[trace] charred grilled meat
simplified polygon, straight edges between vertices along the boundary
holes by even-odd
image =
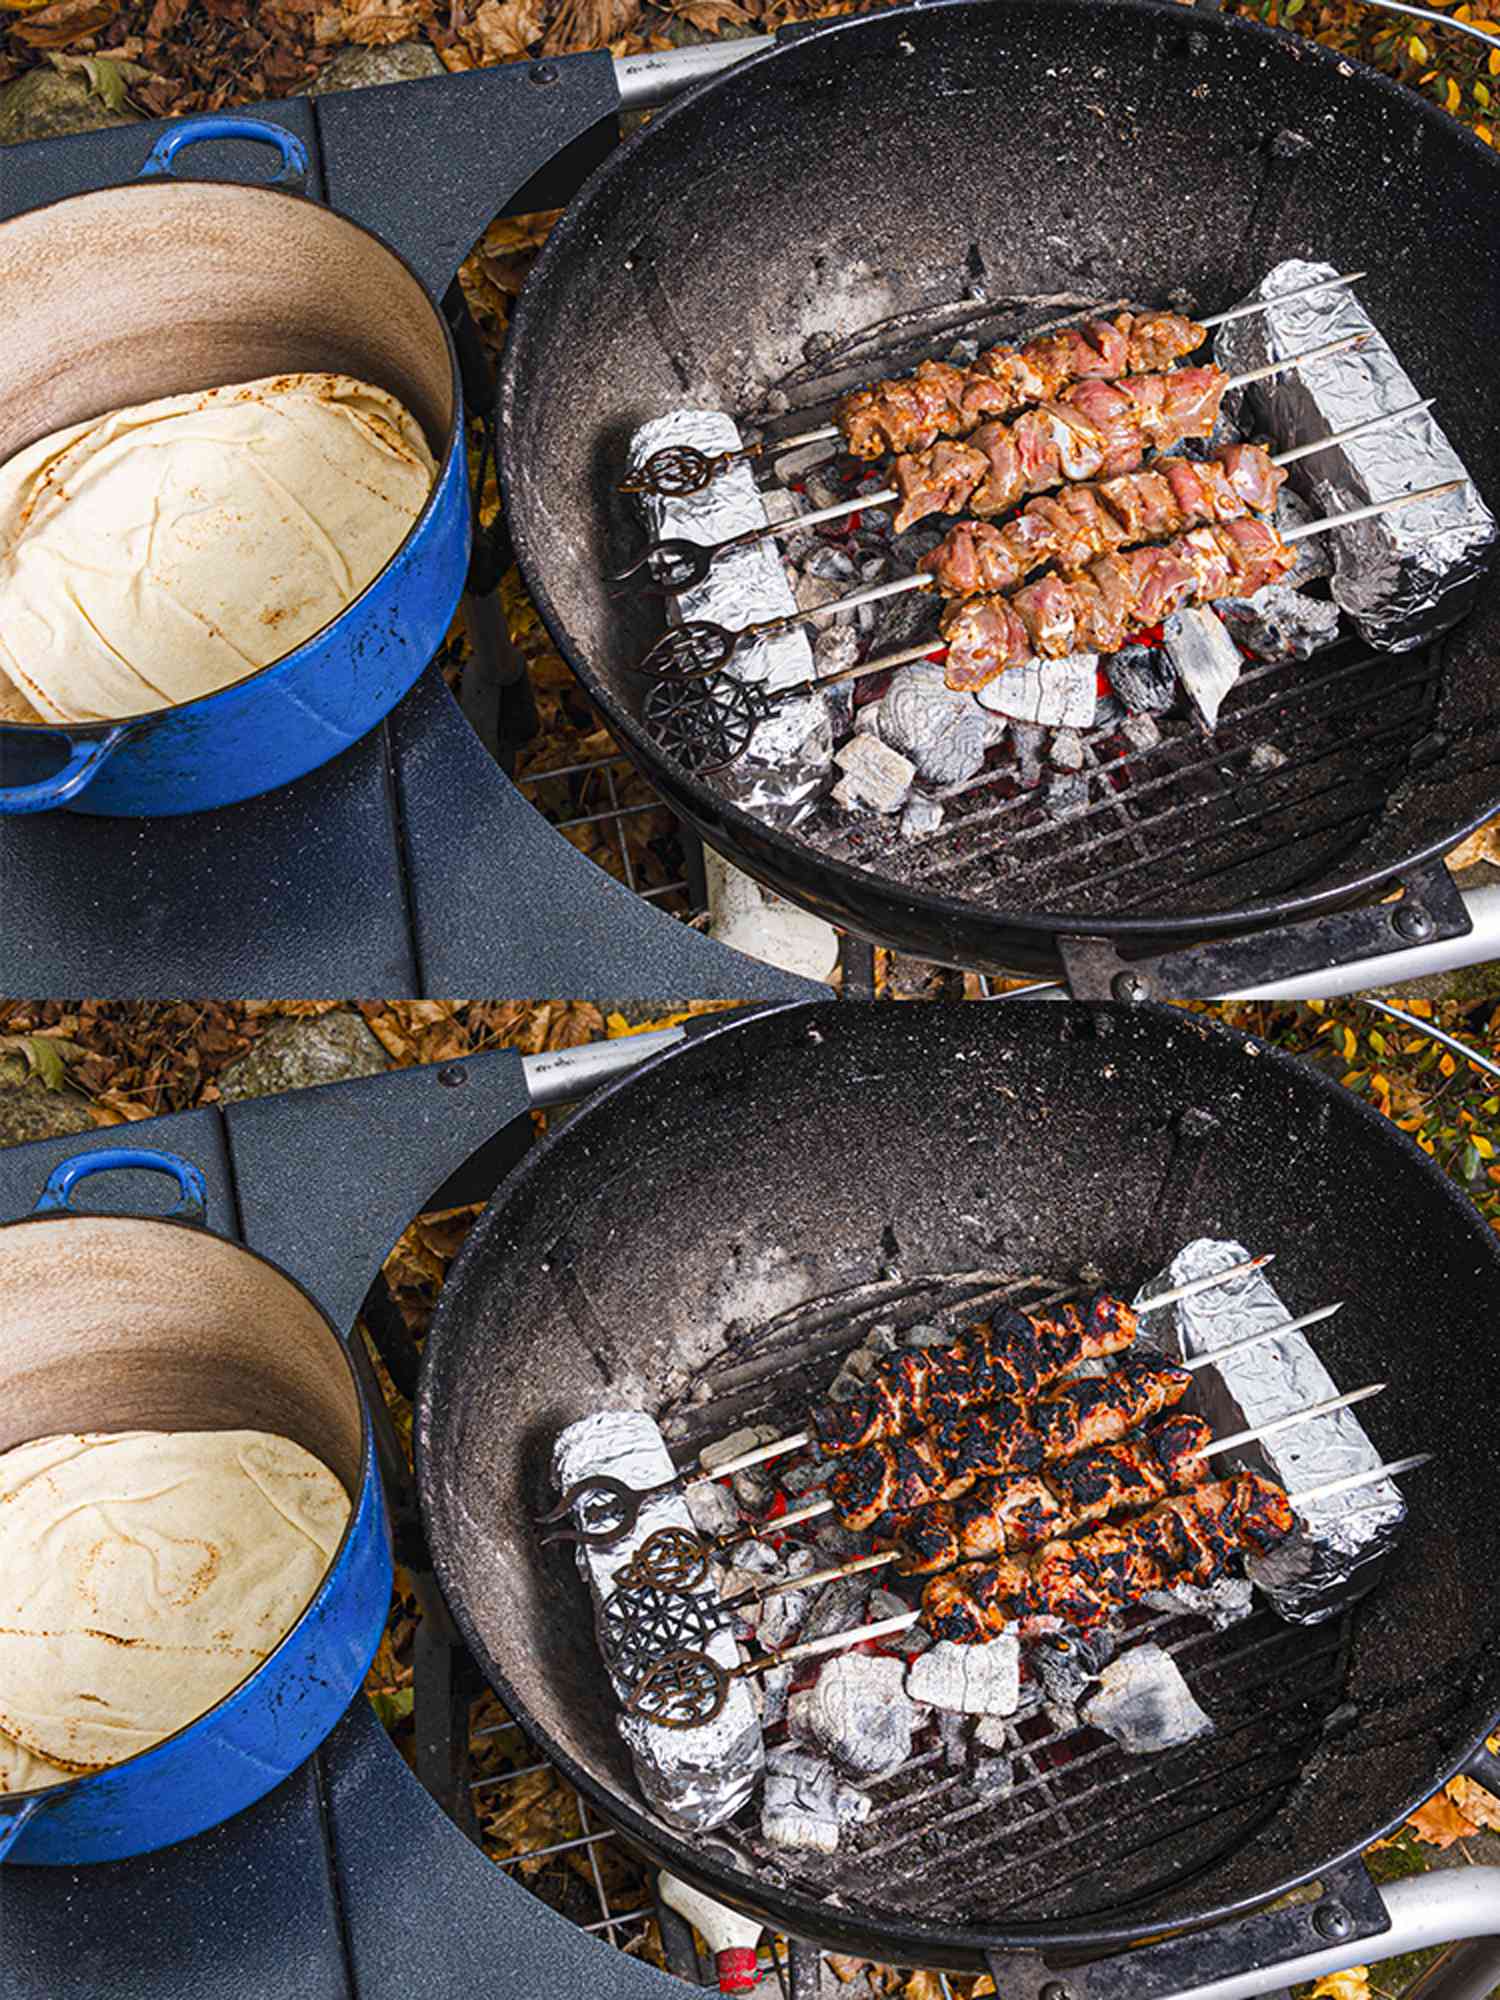
[[[1206,329],[1178,314],[1158,312],[1082,322],[1039,337],[1018,348],[1002,345],[987,350],[968,368],[925,360],[910,377],[881,380],[844,396],[834,414],[848,452],[864,461],[928,446],[940,438],[963,436],[983,422],[1056,397],[1072,383],[1166,369],[1204,343]]]
[[[1009,1398],[940,1419],[912,1438],[875,1444],[850,1456],[831,1476],[827,1485],[839,1519],[850,1530],[900,1533],[901,1519],[934,1502],[956,1500],[981,1479],[1030,1470],[1119,1439],[1183,1398],[1192,1376],[1180,1368],[1128,1363],[1107,1376],[1080,1380],[1026,1406]]]
[[[986,421],[963,443],[943,439],[925,450],[903,454],[894,461],[892,476],[901,501],[894,522],[898,533],[934,512],[971,513],[985,518],[1007,512],[1027,497],[1071,482],[1110,478],[1139,468],[1147,455],[1189,438],[1211,435],[1228,377],[1216,367],[1200,367],[1159,374],[1133,375],[1116,382],[1086,379],[1010,421]]]
[[[1101,1292],[1082,1308],[1069,1304],[1052,1312],[1005,1310],[978,1325],[949,1347],[902,1351],[882,1361],[866,1390],[855,1397],[816,1404],[810,1422],[822,1451],[831,1454],[845,1453],[897,1438],[972,1407],[1006,1397],[1028,1401],[1045,1384],[1087,1359],[1102,1358],[1124,1351],[1136,1337],[1136,1316],[1124,1302]]]
[[[1019,513],[999,527],[984,521],[960,521],[918,565],[934,576],[944,597],[962,598],[1012,590],[1044,564],[1076,571],[1098,556],[1200,527],[1272,512],[1286,475],[1260,446],[1232,443],[1203,461],[1165,458],[1140,471],[1090,484],[1071,485],[1030,499]]]
[[[1080,1629],[1098,1625],[1148,1592],[1182,1583],[1207,1584],[1229,1571],[1248,1553],[1266,1553],[1293,1532],[1295,1517],[1284,1492],[1274,1481],[1244,1471],[1228,1479],[1173,1496],[1128,1522],[1103,1524],[1077,1539],[1051,1541],[1026,1563],[1007,1557],[996,1563],[971,1564],[932,1580],[923,1592],[924,1623],[934,1637],[962,1644],[981,1644],[1025,1617],[1052,1616]]]
[[[1268,522],[1249,519],[1194,530],[1168,543],[1095,558],[1084,570],[1070,575],[1045,575],[1007,597],[982,596],[949,605],[940,625],[949,647],[944,670],[948,687],[973,692],[1009,669],[1039,657],[1063,657],[1079,651],[1116,652],[1134,631],[1159,624],[1183,605],[1249,595],[1285,576],[1295,564],[1295,553]]]

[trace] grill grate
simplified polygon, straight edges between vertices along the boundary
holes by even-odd
[[[1346,1621],[1305,1629],[1285,1625],[1265,1609],[1220,1634],[1196,1618],[1140,1610],[1128,1619],[1131,1645],[1150,1639],[1173,1655],[1197,1698],[1216,1719],[1215,1735],[1174,1752],[1133,1758],[1094,1729],[1060,1729],[1038,1710],[1009,1727],[1016,1787],[1000,1799],[979,1796],[964,1773],[948,1770],[942,1746],[928,1747],[870,1791],[877,1802],[869,1821],[849,1831],[834,1857],[785,1853],[762,1844],[752,1808],[732,1828],[751,1863],[818,1895],[940,1919],[997,1924],[1116,1912],[1199,1873],[1276,1811],[1316,1750],[1345,1683]],[[708,1438],[753,1422],[795,1429],[810,1397],[823,1391],[841,1359],[880,1324],[961,1326],[1004,1299],[1023,1306],[1051,1305],[1099,1281],[1091,1272],[1065,1283],[1011,1273],[981,1272],[885,1281],[800,1306],[730,1344],[719,1366],[693,1391],[695,1408],[669,1410],[659,1419],[678,1459]]]

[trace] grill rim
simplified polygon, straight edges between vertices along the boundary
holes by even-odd
[[[466,1607],[442,1524],[441,1484],[430,1442],[434,1421],[434,1382],[451,1327],[441,1297],[425,1346],[412,1441],[422,1525],[443,1599],[483,1677],[527,1738],[553,1762],[572,1786],[650,1860],[782,1931],[835,1951],[848,1949],[879,1959],[957,1971],[989,1970],[988,1954],[1049,1949],[1106,1950],[1204,1929],[1266,1909],[1290,1891],[1357,1867],[1369,1846],[1394,1834],[1431,1793],[1424,1790],[1399,1802],[1384,1819],[1333,1851],[1309,1861],[1262,1894],[1226,1900],[1165,1924],[1162,1917],[1119,1923],[1031,1923],[1003,1929],[915,1921],[895,1913],[848,1916],[799,1891],[770,1883],[763,1901],[746,1894],[743,1870],[730,1869],[709,1850],[663,1831],[625,1793],[613,1793],[534,1720],[525,1697],[496,1661]],[[784,1002],[709,1018],[687,1044],[663,1051],[595,1092],[561,1130],[542,1137],[498,1188],[450,1268],[443,1291],[468,1280],[469,1266],[483,1266],[487,1222],[528,1201],[557,1144],[578,1144],[611,1118],[615,1098],[677,1059],[770,1016],[838,1019],[838,1001]],[[1313,1066],[1247,1033],[1195,1013],[1194,1032],[1253,1050],[1261,1061],[1294,1074],[1407,1155],[1433,1191],[1467,1219],[1487,1265],[1500,1285],[1500,1238],[1485,1228],[1471,1202],[1407,1135]],[[1435,1790],[1471,1768],[1500,1724],[1498,1707],[1441,1769]],[[1073,1016],[1142,1014],[1181,1024],[1181,1010],[1165,1004],[1065,1003]]]
[[[999,20],[1004,12],[994,0],[915,0],[915,5],[824,23],[801,24],[773,46],[679,96],[618,145],[592,174],[554,225],[515,305],[501,365],[498,481],[518,563],[548,635],[638,771],[706,842],[723,847],[764,883],[793,902],[874,942],[943,962],[993,972],[1059,969],[1058,939],[1103,936],[1154,954],[1319,917],[1355,906],[1452,850],[1500,811],[1500,765],[1489,800],[1454,829],[1395,860],[1312,890],[1210,913],[1151,911],[1130,915],[1030,911],[907,888],[815,850],[685,774],[658,750],[638,719],[571,638],[546,580],[545,534],[533,532],[526,496],[527,472],[516,449],[532,340],[550,273],[556,264],[587,252],[588,198],[628,168],[641,148],[718,92],[726,112],[738,82],[813,40],[899,33],[903,22],[936,7],[983,6]],[[1366,64],[1253,19],[1197,9],[1192,16],[1193,33],[1248,36],[1283,54],[1293,41],[1298,61],[1322,66],[1345,84],[1350,69],[1416,121],[1500,171],[1492,150],[1418,95]],[[1112,12],[1183,26],[1177,0],[1096,0]],[[1049,0],[1061,15],[1074,12],[1074,0]]]

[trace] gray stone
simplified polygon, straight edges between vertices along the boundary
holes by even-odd
[[[979,1715],[1008,1715],[1015,1711],[1019,1695],[1020,1648],[1014,1633],[1007,1633],[984,1645],[962,1646],[946,1640],[933,1646],[910,1665],[905,1686],[912,1699],[939,1709]]]
[[[360,1016],[351,1010],[338,1010],[324,1015],[279,1021],[264,1032],[249,1052],[225,1069],[218,1082],[225,1101],[237,1101],[322,1084],[383,1073],[393,1067],[385,1051]]]
[[[302,94],[314,96],[384,84],[413,81],[448,74],[437,52],[427,41],[415,40],[382,47],[352,45],[341,48]]]
[[[71,1091],[50,1089],[28,1073],[26,1065],[18,1060],[0,1060],[0,1147],[57,1136],[68,1136],[96,1129],[85,1100]]]
[[[1171,664],[1160,649],[1132,644],[1108,657],[1104,664],[1106,675],[1115,693],[1130,711],[1138,713],[1163,713],[1172,707],[1177,694],[1176,677]]]
[[[1239,678],[1242,662],[1238,647],[1215,612],[1206,606],[1194,606],[1173,614],[1164,625],[1164,648],[1178,679],[1205,732],[1215,730],[1222,703]]]
[[[1139,1645],[1102,1669],[1099,1692],[1081,1707],[1084,1721],[1110,1736],[1131,1754],[1145,1754],[1179,1746],[1212,1732],[1214,1724],[1194,1698],[1174,1660],[1158,1646]]]
[[[794,1693],[789,1704],[788,1722],[793,1735],[819,1746],[850,1778],[876,1780],[894,1773],[910,1756],[918,1710],[903,1690],[907,1667],[901,1660],[854,1652],[835,1657],[824,1667],[812,1687]]]
[[[1085,754],[1081,737],[1073,729],[1062,729],[1054,734],[1049,749],[1049,760],[1057,768],[1068,771],[1080,771],[1084,768]]]
[[[900,811],[910,793],[916,772],[910,760],[872,734],[856,735],[835,753],[834,762],[845,775],[833,788],[833,801],[849,811],[871,811],[888,814]]]
[[[141,114],[125,105],[114,111],[90,86],[86,74],[76,71],[63,72],[45,65],[31,69],[0,89],[0,146],[45,139],[138,122]]]
[[[868,1795],[843,1780],[830,1761],[788,1744],[773,1749],[767,1754],[761,1827],[766,1842],[773,1847],[830,1854],[837,1850],[842,1827],[867,1820],[874,1804]]]

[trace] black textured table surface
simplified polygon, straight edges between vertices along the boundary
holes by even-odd
[[[579,1931],[488,1862],[429,1797],[361,1698],[314,1759],[246,1813],[190,1842],[124,1862],[79,1869],[0,1866],[0,2000],[319,2000],[598,2000],[670,2000],[681,1986]],[[455,1201],[484,1193],[486,1148],[529,1104],[519,1056],[506,1052],[139,1123],[130,1128],[0,1150],[0,1221],[28,1213],[53,1165],[81,1150],[128,1143],[174,1150],[194,1160],[208,1179],[210,1224],[279,1262],[316,1294],[339,1326],[348,1326],[392,1240],[442,1185]],[[156,1198],[157,1177],[99,1175],[79,1198],[104,1211],[138,1210]]]
[[[118,820],[65,812],[0,820],[0,993],[18,997],[342,996],[347,995],[815,997],[819,989],[722,947],[670,918],[597,869],[524,800],[477,739],[433,668],[380,728],[330,765],[279,791],[223,811],[172,819]],[[516,198],[531,208],[562,203],[614,138],[618,96],[608,55],[584,56],[246,108],[303,139],[312,163],[308,188],[397,245],[440,299],[471,242]],[[155,121],[5,149],[0,217],[134,176],[164,123]],[[266,149],[241,139],[205,143],[185,156],[184,171],[203,177],[262,179]]]

